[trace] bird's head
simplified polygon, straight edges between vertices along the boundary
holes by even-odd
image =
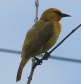
[[[70,17],[70,15],[62,13],[61,11],[55,8],[50,8],[46,10],[45,10],[42,15],[40,19],[45,20],[49,20],[60,21],[62,17]]]

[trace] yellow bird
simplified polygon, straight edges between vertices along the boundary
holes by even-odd
[[[31,57],[35,57],[35,56],[45,52],[49,50],[56,42],[58,38],[61,31],[61,24],[58,22],[60,21],[62,17],[69,17],[70,15],[62,13],[61,11],[55,8],[50,8],[46,10],[45,10],[41,16],[39,20],[40,21],[37,21],[27,33],[22,49],[22,58],[17,74],[16,81],[20,81],[22,73],[24,67]]]

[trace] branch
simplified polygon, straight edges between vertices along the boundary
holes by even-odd
[[[79,25],[70,32],[65,38],[52,49],[49,53],[51,53],[60,45],[73,33],[81,26],[81,24]]]
[[[50,56],[51,53],[64,42],[68,37],[78,29],[81,25],[81,24],[79,25],[69,33],[66,37],[53,48],[50,52],[46,52],[42,59],[39,60],[39,59],[35,57],[35,58],[37,61],[33,63],[35,64],[32,64],[31,72],[29,78],[28,76],[28,80],[27,84],[31,84],[29,83],[31,82],[34,71],[37,66],[38,65],[42,65],[40,64],[44,61],[42,60],[47,60]]]
[[[39,4],[39,0],[35,0],[36,12],[36,16],[34,22],[37,22],[38,18],[38,10]]]
[[[32,62],[32,66],[30,74],[28,78],[27,84],[31,84],[30,83],[32,79],[33,74],[34,72],[33,67],[35,63],[35,59],[33,57]]]
[[[28,78],[28,80],[27,84],[31,84],[29,83],[31,82],[34,70],[34,67],[33,67],[35,64],[35,60],[36,59],[32,58],[32,66],[30,74]],[[36,12],[36,16],[34,22],[36,23],[38,19],[38,12],[39,0],[35,0]]]

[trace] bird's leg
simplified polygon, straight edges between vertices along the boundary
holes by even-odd
[[[41,65],[42,63],[40,59],[36,57],[34,57],[36,61],[37,65]]]
[[[43,60],[48,60],[49,56],[50,58],[50,53],[49,52],[45,52],[45,54],[43,58],[45,59]]]

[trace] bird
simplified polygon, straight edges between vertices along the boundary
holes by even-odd
[[[63,13],[58,9],[56,8],[49,8],[45,10],[42,14],[40,18],[32,27],[33,28],[30,28],[26,35],[22,48],[21,58],[22,56],[21,62],[19,66],[16,78],[16,82],[21,80],[22,72],[24,67],[27,63],[31,57],[34,57],[41,54],[46,52],[51,48],[53,47],[57,40],[60,34],[61,30],[61,25],[59,21],[64,17],[70,17],[70,15]]]

